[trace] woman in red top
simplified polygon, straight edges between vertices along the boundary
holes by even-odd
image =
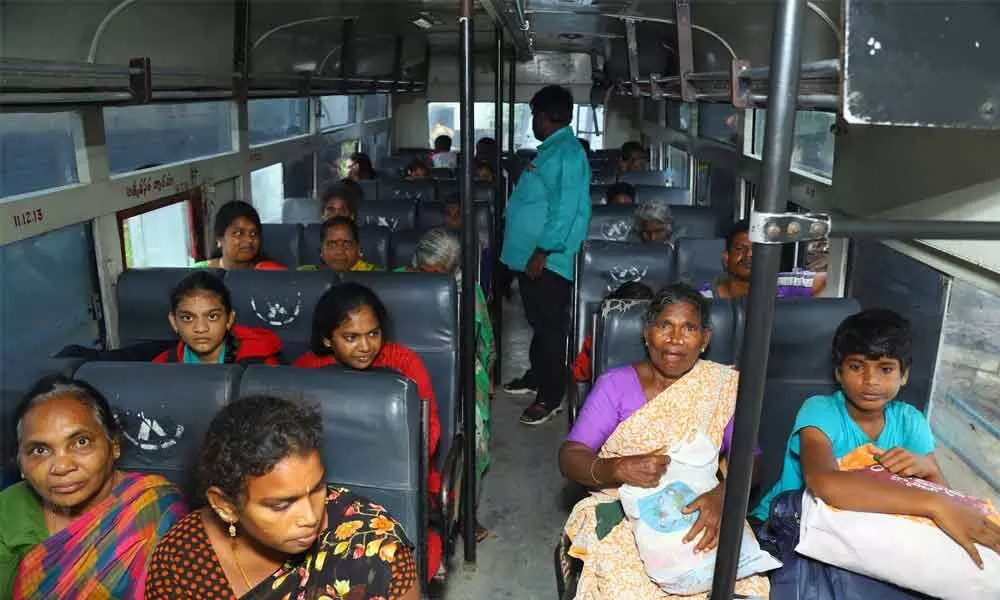
[[[352,369],[389,368],[415,382],[421,399],[429,403],[428,444],[428,489],[433,507],[440,492],[441,482],[434,458],[440,435],[438,409],[429,374],[419,355],[403,345],[384,339],[384,325],[389,320],[385,307],[373,291],[357,283],[342,283],[327,290],[317,302],[313,318],[311,350],[297,359],[293,365],[306,368],[319,368],[338,364]],[[427,546],[428,576],[434,576],[441,566],[442,542],[439,532],[430,529]]]
[[[286,270],[286,267],[266,257],[262,250],[262,225],[259,215],[253,206],[243,201],[231,201],[221,206],[216,215],[214,225],[217,247],[216,254],[208,260],[197,262],[192,266],[204,268],[274,270]]]
[[[235,315],[229,291],[221,279],[208,271],[196,271],[179,282],[171,292],[171,308],[168,318],[172,327],[180,338],[176,346],[163,352],[154,358],[152,362],[165,363],[212,364],[232,363],[277,365],[281,363],[281,342],[277,335],[265,328],[248,327],[234,324]]]

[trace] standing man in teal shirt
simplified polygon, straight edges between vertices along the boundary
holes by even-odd
[[[503,390],[516,394],[536,393],[535,402],[523,412],[520,422],[527,425],[542,424],[561,411],[568,375],[565,355],[569,325],[569,314],[575,258],[586,235],[591,214],[589,188],[592,174],[585,153],[570,127],[574,105],[572,94],[561,86],[547,86],[536,93],[531,102],[533,134],[541,143],[536,158],[523,171],[508,203],[506,225],[501,260],[517,277],[526,317],[533,331],[530,349],[530,368],[524,375],[506,384]]]

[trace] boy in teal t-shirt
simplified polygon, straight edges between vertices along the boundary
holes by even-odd
[[[909,321],[889,310],[868,310],[849,317],[840,324],[834,337],[833,355],[840,392],[808,398],[799,411],[786,450],[781,477],[750,516],[766,521],[773,501],[782,492],[806,488],[829,505],[843,510],[924,516],[931,519],[967,551],[976,563],[983,566],[974,544],[980,544],[1000,552],[1000,527],[990,521],[978,510],[940,494],[873,479],[863,474],[839,470],[838,460],[859,447],[872,443],[884,452],[876,458],[886,469],[901,476],[921,478],[940,485],[947,486],[934,455],[935,442],[927,420],[917,408],[896,399],[900,389],[907,381],[912,360],[912,343]]]

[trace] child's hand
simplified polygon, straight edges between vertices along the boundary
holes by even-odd
[[[984,568],[983,561],[975,544],[979,544],[1000,555],[1000,526],[990,520],[980,508],[942,496],[932,511],[933,519],[940,529],[948,535],[965,550],[980,569]]]
[[[939,475],[936,463],[929,455],[918,455],[899,447],[895,447],[882,454],[875,457],[877,462],[894,474],[906,477],[915,477],[923,479],[935,478]]]

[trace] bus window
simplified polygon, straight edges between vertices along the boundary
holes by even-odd
[[[433,147],[433,140],[440,135],[449,135],[452,139],[452,150],[459,151],[461,137],[458,102],[428,102],[428,122],[429,128],[428,147]],[[592,150],[603,150],[604,107],[599,105],[582,105],[576,104],[574,108],[572,125],[577,136],[590,140]],[[528,148],[536,148],[541,144],[534,136],[532,129],[532,120],[530,106],[526,103],[515,103],[514,138],[515,149]],[[491,102],[476,102],[474,106],[474,140],[495,136],[495,104]],[[503,119],[507,118],[509,106],[506,102],[503,106]],[[503,141],[505,151],[509,149],[506,134]],[[596,128],[594,122],[595,113],[597,120]],[[509,125],[504,123],[505,129]]]
[[[380,164],[381,160],[390,155],[390,139],[388,131],[380,131],[372,134],[366,137],[363,144],[363,151],[367,154],[374,164]]]
[[[703,103],[698,106],[698,133],[699,137],[715,140],[730,145],[737,145],[739,138],[739,112],[730,105]]]
[[[251,145],[259,145],[308,133],[310,128],[309,121],[309,98],[277,98],[275,99],[252,99],[248,103],[249,139]]]
[[[952,281],[950,299],[946,313],[930,414],[931,424],[939,445],[938,458],[945,475],[953,487],[969,494],[992,499],[994,503],[1000,502],[1000,388],[1000,297],[980,289],[959,278]]]
[[[373,94],[362,97],[362,120],[363,122],[388,118],[389,114],[389,99],[391,97],[387,94]]]
[[[160,104],[114,107],[105,108],[103,112],[109,164],[112,175],[140,169],[148,165],[169,163],[231,151],[233,143],[232,136],[231,105],[228,101],[174,104]]]
[[[320,99],[320,113],[319,124],[320,130],[325,130],[342,126],[354,123],[356,119],[357,98],[353,96],[325,96]]]
[[[252,203],[257,210],[262,223],[282,223],[282,209],[285,197],[284,188],[284,172],[282,163],[277,163],[251,172],[251,191]]]
[[[0,197],[12,196],[79,182],[75,151],[74,130],[78,129],[78,117],[75,113],[57,112],[53,113],[0,113]]]
[[[828,183],[832,180],[834,159],[834,133],[830,130],[836,122],[835,114],[815,111],[798,111],[796,115],[792,164],[792,170]],[[754,116],[752,154],[758,158],[762,156],[767,110],[754,110]]]
[[[185,199],[136,214],[120,214],[121,232],[126,268],[174,267],[187,267],[194,263],[191,203]]]

